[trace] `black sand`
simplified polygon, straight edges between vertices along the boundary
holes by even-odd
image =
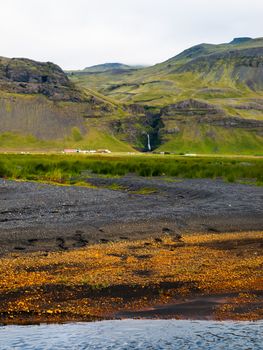
[[[151,236],[156,237],[164,233],[173,235],[177,233],[194,232],[215,232],[259,230],[263,230],[263,187],[225,183],[220,180],[207,180],[203,179],[185,180],[178,182],[168,182],[161,178],[148,179],[132,176],[127,176],[120,179],[110,179],[94,178],[88,180],[101,188],[95,189],[80,187],[53,186],[39,183],[19,182],[0,180],[0,254],[12,251],[63,250],[84,246],[88,243],[113,241],[124,239],[137,239]],[[149,195],[131,193],[145,188],[155,189],[155,193]],[[122,190],[110,190],[101,187],[110,185],[113,183],[123,186]]]

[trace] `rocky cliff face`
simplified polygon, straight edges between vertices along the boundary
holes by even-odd
[[[117,109],[114,105],[100,97],[76,87],[69,79],[60,67],[50,62],[46,63],[37,62],[29,59],[19,58],[8,58],[0,57],[0,135],[7,132],[11,132],[23,135],[31,135],[40,140],[50,140],[63,139],[71,135],[73,128],[77,128],[82,135],[84,136],[89,128],[90,121],[99,118],[110,116]]]
[[[192,99],[189,99],[178,102],[179,103],[169,105],[161,109],[163,115],[182,115],[189,116],[193,115],[198,116],[223,115],[225,113],[219,108],[211,104],[196,100]]]
[[[193,99],[188,99],[160,108],[153,108],[149,109],[147,106],[137,105],[130,105],[127,109],[129,115],[117,121],[112,122],[111,127],[115,134],[125,141],[131,144],[140,151],[148,151],[148,135],[149,135],[152,149],[154,150],[160,147],[173,138],[179,137],[186,131],[192,133],[191,138],[185,142],[190,144],[196,137],[202,138],[206,138],[206,142],[213,142],[213,139],[220,138],[222,143],[222,134],[229,134],[234,133],[241,134],[238,137],[242,138],[242,134],[249,135],[253,138],[262,138],[263,134],[263,121],[230,116],[226,114],[218,106]],[[204,135],[199,134],[203,130]]]
[[[9,92],[28,94],[42,94],[53,100],[68,101],[83,101],[84,97],[83,95],[67,77],[60,67],[50,62],[44,63],[22,58],[6,58],[0,57],[0,89]]]

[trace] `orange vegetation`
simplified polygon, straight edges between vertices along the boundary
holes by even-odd
[[[111,318],[120,310],[136,310],[158,304],[164,304],[199,295],[226,295],[225,302],[216,308],[212,317],[219,319],[262,319],[262,292],[263,288],[262,271],[263,258],[262,251],[262,232],[247,232],[245,233],[205,234],[187,235],[180,241],[176,241],[168,235],[155,239],[150,239],[146,241],[120,242],[94,245],[72,251],[11,254],[0,259],[0,321],[4,323],[49,322],[56,322],[72,320],[87,320]]]

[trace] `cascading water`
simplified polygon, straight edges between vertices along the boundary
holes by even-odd
[[[147,134],[148,144],[148,150],[151,151],[151,145],[150,140],[150,136],[151,135]]]

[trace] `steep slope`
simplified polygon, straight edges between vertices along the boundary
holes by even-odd
[[[0,57],[0,148],[17,149],[22,147],[37,148],[50,148],[61,149],[68,146],[91,148],[95,145],[99,148],[109,147],[115,150],[133,150],[130,146],[116,139],[107,125],[109,119],[118,117],[124,113],[119,105],[114,103],[99,94],[86,89],[79,89],[68,78],[61,68],[52,63],[41,63],[26,59],[12,59]],[[101,119],[100,132],[96,143],[94,143],[94,128],[96,128],[97,119]]]

